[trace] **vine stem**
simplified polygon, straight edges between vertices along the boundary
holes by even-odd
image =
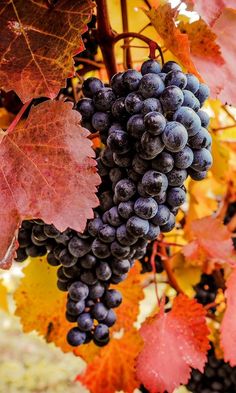
[[[106,0],[96,0],[97,8],[97,39],[101,49],[104,61],[105,66],[108,74],[109,79],[117,72],[117,68],[115,56],[114,45],[114,38],[115,34],[111,27],[108,10],[107,4]]]
[[[155,256],[156,258],[158,244],[156,240],[153,245],[152,253],[151,256],[150,260],[151,264],[154,274],[153,280],[154,282],[155,289],[158,305],[159,307],[161,302],[161,301],[159,297],[158,290],[157,282],[156,277],[156,273]]]
[[[13,132],[13,131],[17,125],[18,123],[21,119],[23,115],[31,103],[32,101],[32,99],[31,99],[27,101],[22,107],[10,125],[7,130],[7,132],[8,134],[12,132]]]
[[[180,286],[179,285],[173,273],[170,261],[170,259],[167,254],[166,250],[166,246],[165,246],[161,244],[162,252],[163,257],[162,260],[168,279],[169,283],[176,291],[178,293],[184,294],[184,292]]]

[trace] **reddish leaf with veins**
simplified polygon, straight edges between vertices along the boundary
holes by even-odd
[[[191,367],[203,371],[204,365],[207,359],[206,355],[209,345],[207,336],[209,332],[206,324],[205,317],[206,313],[202,305],[198,304],[195,299],[190,299],[184,295],[179,295],[174,301],[172,310],[165,314],[163,307],[158,315],[147,320],[141,328],[140,332],[144,342],[144,346],[137,359],[137,377],[151,393],[162,393],[166,391],[170,393],[181,384],[186,384],[190,375]]]
[[[22,125],[18,125],[10,134],[2,132],[0,148],[0,225],[1,229],[0,236],[0,260],[2,260],[12,242],[14,234],[22,219],[35,217],[39,217],[48,223],[54,223],[58,229],[63,230],[70,226],[78,231],[82,231],[86,224],[86,219],[94,217],[92,208],[99,204],[95,192],[100,180],[95,167],[96,163],[92,158],[94,153],[91,147],[91,142],[87,138],[89,132],[80,126],[80,114],[72,109],[72,104],[58,101],[47,101],[31,109],[28,120]],[[9,257],[2,265],[9,267]]]
[[[210,25],[212,25],[221,14],[225,7],[226,8],[235,8],[235,0],[192,0],[193,5],[194,3],[194,8],[203,19]]]
[[[65,83],[65,79],[72,74],[73,64],[72,57],[84,49],[81,34],[85,31],[87,22],[89,21],[92,11],[94,5],[91,0],[82,0],[78,1],[70,0],[59,0],[52,10],[45,0],[28,1],[22,0],[10,0],[0,2],[0,20],[1,28],[4,33],[1,38],[0,49],[0,87],[7,91],[14,90],[24,102],[34,97],[45,96],[52,98],[56,96],[59,90]]]
[[[229,362],[232,367],[236,365],[236,320],[235,316],[236,304],[236,268],[232,273],[227,281],[227,289],[225,294],[227,302],[227,306],[222,323],[221,328],[221,342],[224,352],[224,358],[226,362]]]

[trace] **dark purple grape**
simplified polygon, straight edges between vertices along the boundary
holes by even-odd
[[[72,346],[78,346],[84,343],[86,339],[86,333],[79,330],[79,329],[75,327],[71,329],[70,329],[67,335],[67,339],[68,343]]]

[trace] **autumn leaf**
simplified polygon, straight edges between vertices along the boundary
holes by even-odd
[[[3,283],[1,279],[0,282],[0,308],[5,311],[8,311],[8,306],[7,293],[7,289]]]
[[[191,59],[190,54],[190,45],[189,40],[187,34],[183,34],[175,24],[174,19],[176,15],[176,10],[172,9],[170,4],[159,4],[158,8],[152,8],[148,11],[146,11],[146,14],[149,18],[152,24],[163,41],[165,47],[171,51],[178,59],[188,71],[193,73],[199,76],[198,72],[194,64]]]
[[[199,15],[210,25],[212,25],[221,14],[225,7],[234,8],[235,8],[235,0],[191,0],[191,1],[194,6],[194,8]]]
[[[195,291],[193,287],[200,281],[201,275],[202,272],[200,267],[198,266],[192,266],[188,263],[186,263],[184,256],[181,252],[177,252],[179,253],[174,254],[170,259],[171,266],[173,270],[174,275],[179,285],[186,295],[193,297],[195,293]]]
[[[114,285],[113,287],[121,292],[123,298],[122,303],[119,308],[115,310],[117,315],[117,321],[111,331],[116,331],[120,329],[128,330],[132,329],[134,323],[137,319],[139,312],[139,303],[144,297],[144,293],[141,285],[142,277],[141,272],[140,274],[141,268],[141,264],[136,263],[130,271],[127,279],[118,285]]]
[[[20,0],[1,1],[0,10],[0,17],[1,27],[4,32],[1,38],[0,54],[1,58],[0,65],[0,85],[5,91],[14,90],[20,98],[24,102],[34,97],[44,96],[54,98],[57,94],[59,90],[65,83],[65,79],[72,74],[73,65],[72,57],[84,49],[81,34],[85,31],[87,22],[89,21],[92,11],[94,5],[91,0],[81,0],[77,2],[70,0],[58,1],[52,9],[45,0],[30,1]]]
[[[215,218],[210,216],[193,221],[190,225],[190,236],[192,240],[191,242],[183,247],[182,251],[187,260],[188,260],[192,263],[205,264],[205,270],[210,269],[216,263],[222,264],[226,263],[235,264],[235,258],[232,240],[231,237],[231,233],[219,218]]]
[[[80,114],[73,110],[71,104],[57,101],[47,101],[37,106],[32,108],[28,118],[24,124],[16,127],[11,133],[1,133],[0,158],[0,182],[1,186],[0,193],[0,224],[1,228],[0,241],[1,246],[0,259],[3,258],[12,242],[14,234],[22,219],[36,217],[42,218],[46,223],[54,223],[58,229],[63,230],[69,227],[81,232],[86,224],[86,219],[93,217],[93,208],[99,203],[95,194],[99,179],[95,166],[95,162],[92,158],[94,153],[91,147],[91,142],[86,138],[90,132],[80,126]],[[8,258],[1,267],[9,267],[11,262]]]
[[[67,297],[65,292],[59,291],[56,284],[57,281],[56,268],[49,265],[46,260],[46,256],[42,258],[33,258],[23,271],[25,275],[22,280],[14,295],[14,299],[16,304],[16,309],[15,313],[20,319],[24,332],[30,332],[35,330],[49,342],[53,342],[64,351],[68,351],[72,348],[66,343],[66,335],[68,331],[72,326],[65,318],[65,310]]]
[[[175,298],[172,310],[165,314],[162,308],[158,315],[147,320],[141,328],[140,332],[144,342],[144,346],[137,359],[137,377],[151,393],[163,393],[166,391],[170,393],[181,384],[186,384],[190,375],[191,367],[203,371],[204,365],[207,359],[206,353],[209,348],[207,336],[209,332],[206,324],[205,317],[206,313],[202,305],[198,304],[196,300],[187,298],[185,295],[180,295]]]
[[[231,367],[236,366],[236,320],[235,316],[236,304],[236,270],[235,268],[229,277],[226,284],[227,288],[225,293],[227,306],[226,309],[221,326],[221,344],[223,348],[224,352],[224,360],[230,363]]]
[[[135,360],[142,347],[142,340],[138,333],[138,331],[133,328],[124,334],[121,339],[112,338],[108,346],[104,348],[102,348],[98,356],[96,356],[92,362],[88,364],[85,374],[77,376],[77,380],[84,384],[88,388],[91,393],[112,393],[118,391],[124,391],[127,393],[133,393],[134,389],[138,387],[139,383],[136,378],[135,373]]]

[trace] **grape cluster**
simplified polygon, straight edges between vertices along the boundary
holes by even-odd
[[[215,299],[217,294],[218,287],[216,283],[213,275],[206,274],[202,274],[200,282],[194,287],[196,293],[195,297],[200,304],[206,305],[209,303],[213,303]]]
[[[155,240],[152,240],[154,241],[149,242],[147,246],[145,255],[141,258],[140,257],[139,261],[142,267],[141,274],[142,274],[153,271],[153,267],[151,261],[152,254],[153,252],[153,247]],[[162,273],[164,270],[162,259],[160,256],[161,255],[156,254],[155,257],[155,272],[158,273]],[[157,251],[159,251],[158,247],[157,246]]]
[[[189,381],[187,387],[192,393],[232,393],[236,391],[236,367],[232,367],[227,363],[222,360],[215,357],[214,351],[215,350],[211,349],[208,354],[208,360],[203,373],[197,370],[193,370]]]
[[[194,75],[183,73],[176,62],[166,62],[163,67],[155,60],[148,60],[141,66],[141,72],[130,70],[116,74],[111,80],[110,87],[104,86],[103,82],[96,78],[88,78],[83,85],[84,98],[77,103],[76,108],[82,115],[82,125],[92,132],[99,132],[104,148],[98,151],[97,164],[102,181],[98,191],[100,206],[94,210],[94,219],[89,220],[85,231],[81,233],[68,229],[61,234],[53,225],[48,225],[40,221],[30,221],[29,237],[33,244],[20,243],[17,258],[23,260],[23,254],[33,256],[37,253],[46,253],[49,264],[58,266],[58,289],[68,292],[66,317],[68,321],[78,323],[68,333],[67,340],[73,347],[92,340],[101,347],[109,342],[109,328],[115,323],[116,317],[113,308],[119,306],[122,300],[120,292],[110,288],[110,284],[117,284],[125,279],[135,260],[143,258],[146,253],[149,242],[153,242],[161,232],[169,232],[174,228],[176,215],[180,206],[185,202],[186,194],[184,183],[188,175],[197,180],[204,179],[212,162],[211,151],[211,138],[206,128],[209,122],[208,114],[199,109],[209,94],[207,86],[200,83]],[[19,235],[24,228],[24,222]]]

